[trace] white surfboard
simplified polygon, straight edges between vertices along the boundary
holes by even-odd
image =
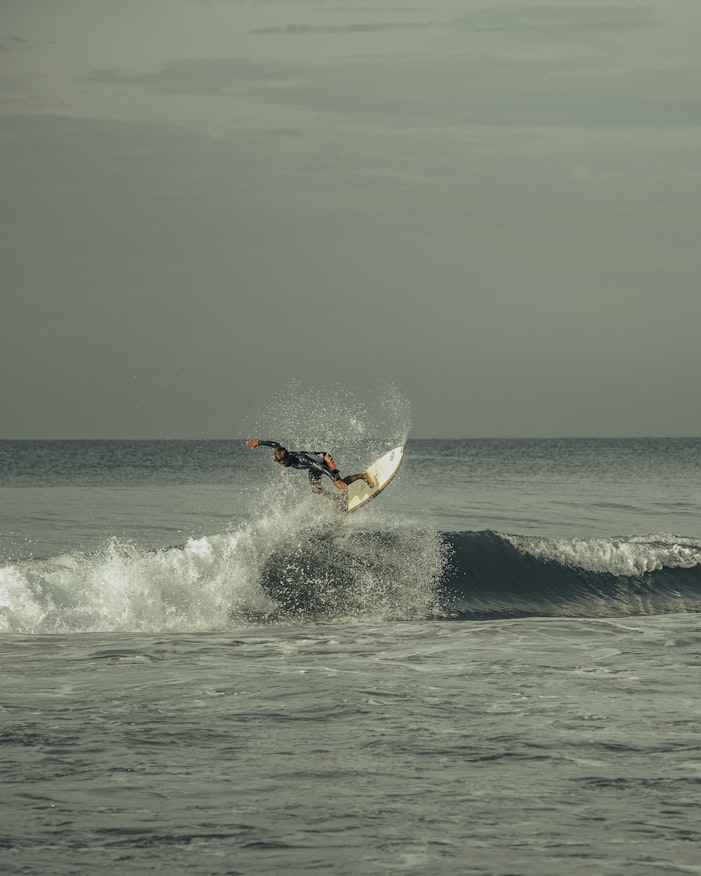
[[[350,484],[347,491],[347,503],[346,512],[351,513],[366,504],[383,490],[390,482],[396,474],[402,462],[404,451],[404,445],[396,447],[374,461],[366,470],[376,484],[372,489],[362,480],[358,480]]]

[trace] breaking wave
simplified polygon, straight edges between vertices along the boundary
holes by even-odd
[[[312,619],[399,619],[424,617],[436,611],[439,586],[447,550],[439,533],[409,524],[378,522],[373,527],[359,527],[350,519],[288,515],[273,515],[225,533],[190,540],[184,545],[153,551],[113,538],[101,550],[91,553],[71,553],[44,560],[27,560],[0,568],[0,632],[25,634],[116,631],[125,632],[178,632],[229,629],[244,625]]]
[[[450,566],[444,577],[443,608],[456,617],[471,619],[531,616],[587,617],[655,614],[701,610],[701,541],[667,534],[595,539],[550,539],[531,536],[517,536],[486,531],[453,533],[447,536],[452,555]]]
[[[114,538],[94,553],[71,553],[43,560],[27,560],[0,568],[0,633],[41,634],[80,632],[182,632],[230,629],[243,626],[312,620],[335,621],[355,619],[396,620],[443,617],[471,620],[532,616],[593,617],[701,611],[701,541],[669,535],[570,540],[508,535],[490,531],[442,533],[415,523],[370,516],[332,520],[302,507],[297,514],[273,514],[227,532],[188,541],[185,545],[151,551]]]

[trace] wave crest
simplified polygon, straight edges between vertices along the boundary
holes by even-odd
[[[445,606],[453,615],[466,619],[529,616],[595,617],[691,611],[701,611],[701,541],[664,534],[615,538],[567,540],[508,535],[490,531],[454,533],[447,537],[452,550],[451,567],[445,581]]]

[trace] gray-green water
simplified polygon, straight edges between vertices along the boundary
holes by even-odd
[[[11,873],[301,873],[588,874],[699,873],[701,774],[698,691],[701,584],[697,440],[608,442],[410,442],[400,477],[365,513],[338,520],[308,492],[305,479],[234,443],[1,443],[0,508],[0,869]],[[358,461],[334,453],[344,470]]]

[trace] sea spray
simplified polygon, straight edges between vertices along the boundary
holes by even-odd
[[[293,505],[289,489],[276,493],[280,504],[271,504],[255,518],[224,532],[190,539],[183,545],[153,551],[113,537],[98,551],[71,553],[45,560],[27,560],[0,569],[0,631],[12,633],[123,632],[182,632],[229,629],[256,623],[285,622],[298,618],[322,617],[328,620],[342,617],[411,618],[430,615],[436,608],[437,592],[446,558],[441,534],[410,522],[387,520],[381,515],[363,514],[363,519],[335,515],[312,494]]]
[[[293,378],[271,393],[253,419],[250,429],[255,437],[278,441],[291,449],[314,450],[326,450],[331,453],[344,474],[350,474],[353,466],[362,467],[392,447],[405,443],[411,427],[411,404],[405,394],[390,380],[381,380],[361,390],[338,384],[308,386]]]
[[[352,518],[299,531],[279,543],[271,553],[262,570],[262,584],[266,593],[274,599],[283,613],[291,617],[315,617],[329,620],[356,617],[380,619],[410,619],[430,616],[438,611],[440,583],[446,560],[446,547],[439,533],[406,521],[392,521],[368,517],[359,523]]]

